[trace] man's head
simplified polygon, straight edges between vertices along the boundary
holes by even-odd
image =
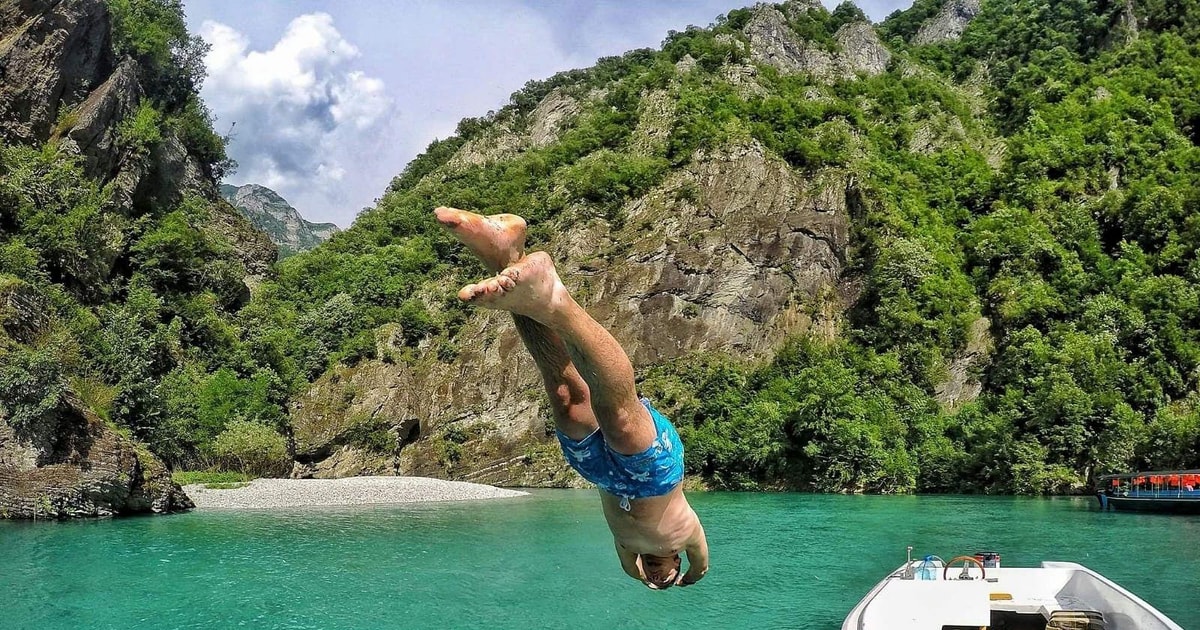
[[[638,557],[648,586],[655,589],[665,589],[674,585],[680,574],[681,568],[681,559],[677,553],[670,556],[659,556],[647,554],[642,554]]]

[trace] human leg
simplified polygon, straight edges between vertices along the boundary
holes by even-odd
[[[526,348],[532,356],[538,368],[551,403],[551,408],[558,430],[573,440],[580,441],[593,433],[599,426],[591,404],[589,387],[578,371],[561,339],[547,327],[526,316],[513,314],[514,323]]]
[[[582,440],[595,431],[598,425],[590,404],[588,385],[580,376],[560,338],[547,327],[528,317],[513,313],[514,323],[525,346],[535,361],[551,403],[551,410],[558,430],[573,440]],[[451,208],[442,207],[435,210],[436,219],[470,249],[494,273],[518,261],[524,255],[525,221],[520,217],[509,214],[486,216]]]
[[[576,370],[588,388],[591,408],[609,447],[618,453],[630,455],[645,451],[656,439],[655,423],[637,395],[632,365],[620,344],[574,300],[559,279],[549,256],[543,252],[537,252],[504,269],[496,276],[465,287],[459,293],[459,299],[486,307],[504,310],[531,318],[549,329],[560,338]]]

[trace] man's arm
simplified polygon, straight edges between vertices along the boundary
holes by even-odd
[[[709,568],[709,554],[705,534],[701,525],[697,522],[696,528],[697,532],[690,543],[685,547],[684,551],[688,560],[688,571],[678,579],[677,586],[687,586],[695,583],[704,577]]]
[[[614,543],[621,566],[625,573],[638,581],[645,582],[645,578],[637,562],[638,557],[637,554],[630,552],[622,547],[620,543],[614,540]]]

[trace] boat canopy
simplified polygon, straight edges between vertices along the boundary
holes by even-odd
[[[1200,485],[1200,469],[1193,469],[1189,470],[1157,471],[1101,475],[1097,476],[1098,485],[1112,480],[1114,486],[1121,481],[1128,481],[1135,484],[1143,484],[1148,483],[1156,485],[1168,485],[1191,484]]]

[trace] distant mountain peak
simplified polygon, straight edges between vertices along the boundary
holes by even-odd
[[[268,235],[279,248],[280,258],[312,249],[340,230],[334,223],[315,223],[308,221],[277,192],[259,184],[250,183],[240,186],[221,184],[220,191],[222,196],[241,212],[256,226]]]

